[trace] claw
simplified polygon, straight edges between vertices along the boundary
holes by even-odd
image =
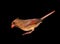
[[[30,34],[35,30],[33,29],[30,31],[22,34],[23,36],[29,34]]]

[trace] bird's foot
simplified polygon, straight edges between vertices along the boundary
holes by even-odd
[[[22,34],[23,36],[29,34],[30,34],[34,31],[30,31]]]

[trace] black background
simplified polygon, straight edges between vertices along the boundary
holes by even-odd
[[[59,23],[59,16],[60,12],[59,14],[60,3],[59,5],[60,1],[58,0],[53,0],[55,1],[49,0],[42,0],[38,1],[17,1],[19,2],[15,1],[7,1],[9,2],[5,1],[7,2],[3,1],[4,2],[0,4],[2,5],[1,8],[2,9],[1,12],[2,14],[0,16],[0,20],[1,18],[0,23],[1,21],[0,25],[1,35],[1,39],[0,40],[6,43],[8,42],[11,43],[11,42],[15,43],[15,42],[19,43],[20,42],[21,43],[23,42],[26,43],[24,42],[28,43],[26,42],[30,43],[35,42],[33,43],[37,42],[35,43],[42,43],[40,42],[44,43],[44,40],[47,44],[47,42],[51,43],[50,42],[56,41],[56,43],[59,38],[59,25],[58,27]],[[32,34],[24,36],[21,36],[22,33],[25,33],[23,31],[17,28],[11,29],[10,27],[11,23],[15,18],[19,17],[21,19],[37,18],[40,18],[48,13],[52,11],[53,10],[57,11],[56,12],[44,20],[42,24],[38,26]]]

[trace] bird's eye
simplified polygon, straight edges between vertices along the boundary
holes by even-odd
[[[12,23],[15,24],[15,22]]]

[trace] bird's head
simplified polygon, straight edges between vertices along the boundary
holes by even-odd
[[[11,24],[11,28],[17,27],[16,26],[16,25],[18,21],[18,19],[14,19],[16,20],[13,20]]]

